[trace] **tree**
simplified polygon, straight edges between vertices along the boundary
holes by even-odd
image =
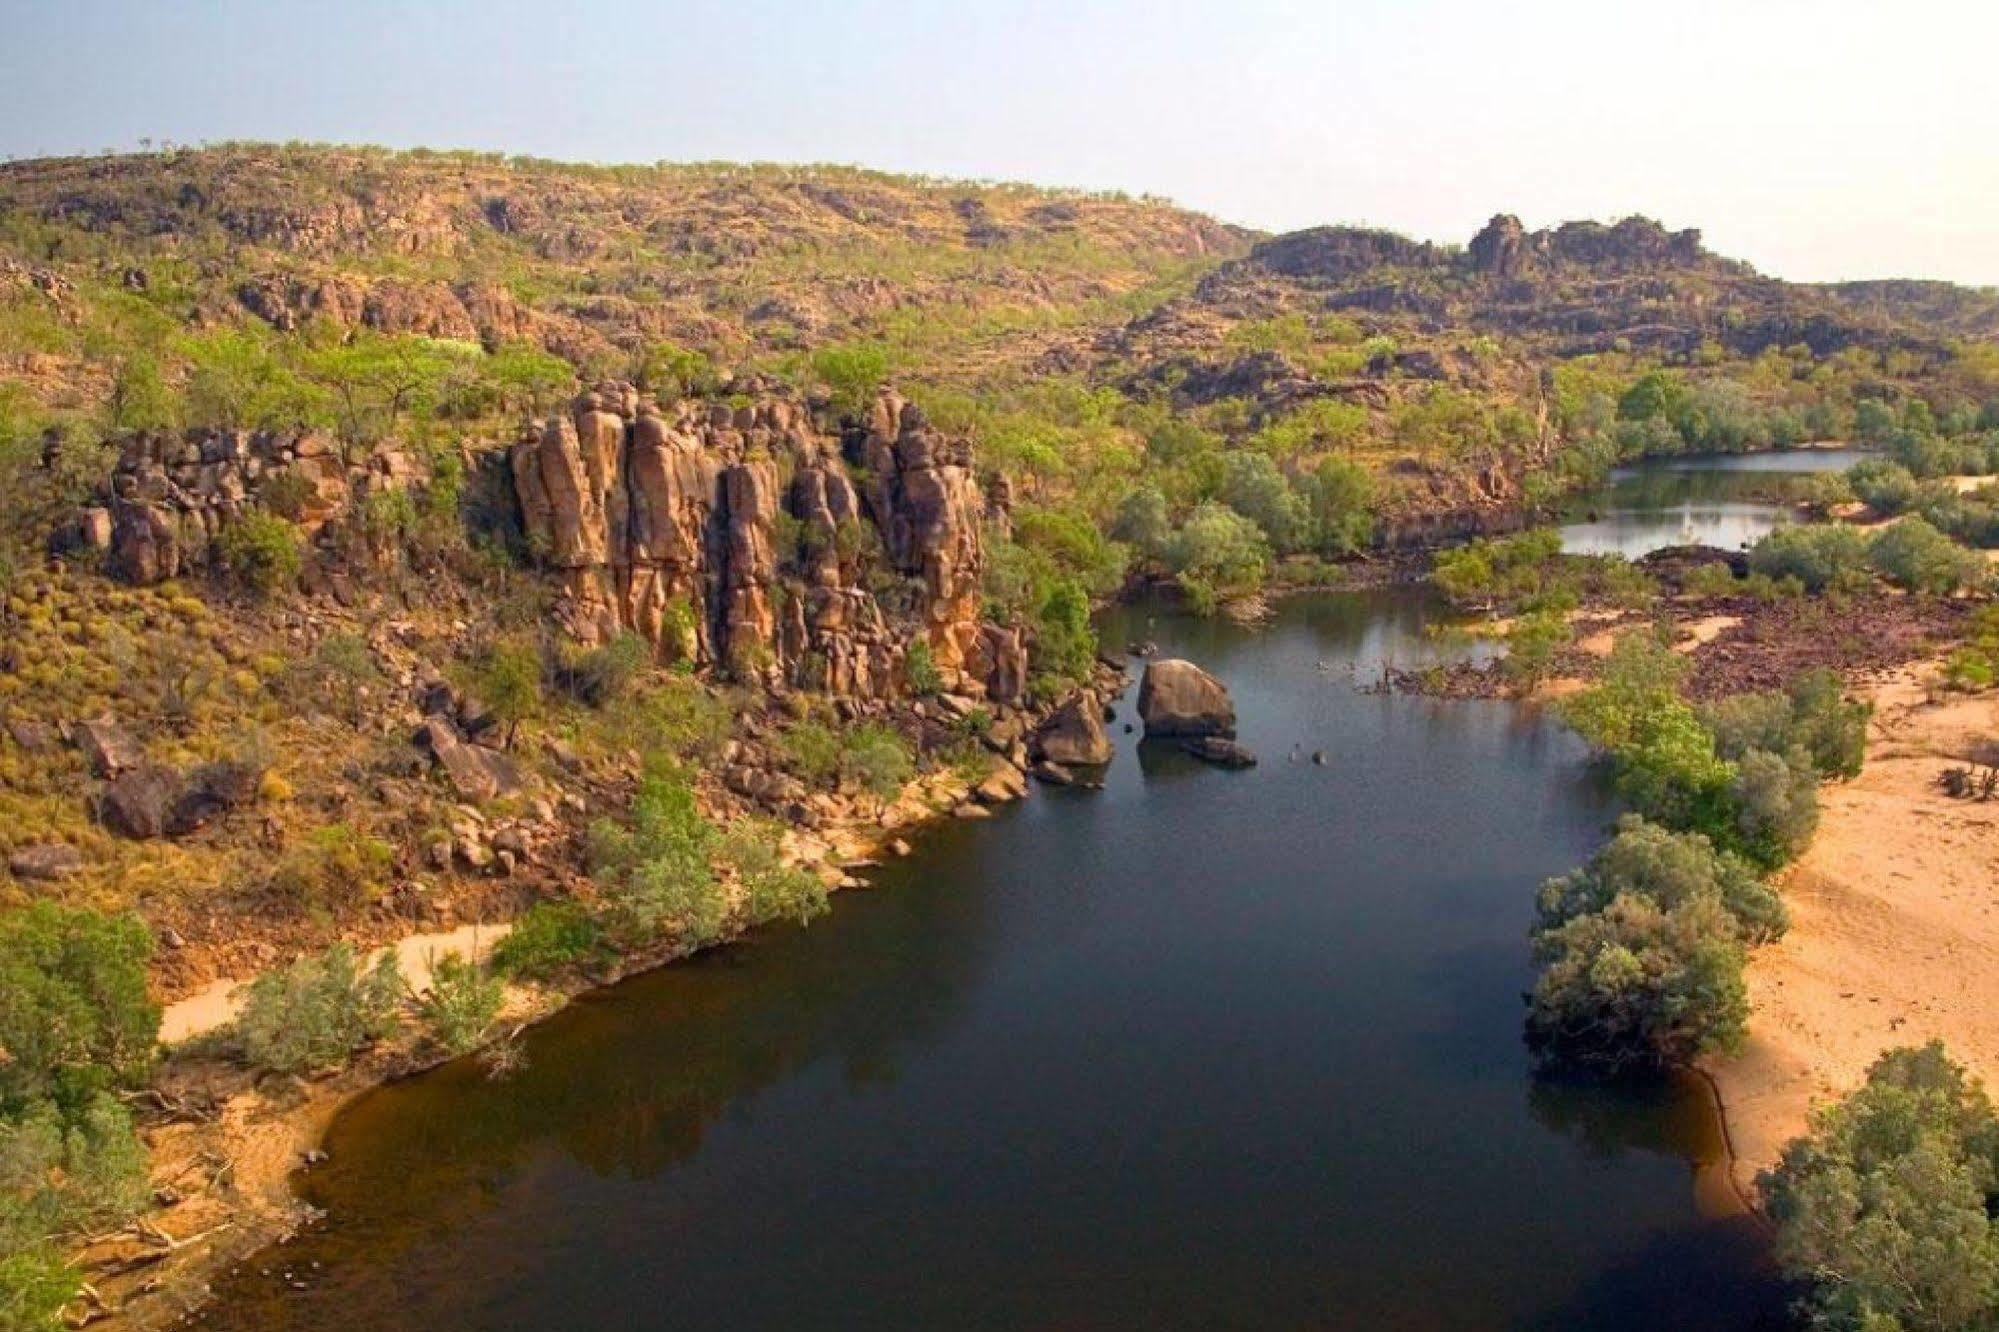
[[[161,1010],[147,995],[145,966],[152,953],[152,939],[142,923],[131,915],[108,916],[83,908],[68,908],[43,900],[0,916],[0,1063],[0,1116],[18,1113],[35,1101],[46,1099],[74,1108],[95,1091],[138,1084],[151,1066]]]
[[[464,684],[499,724],[506,726],[505,746],[511,748],[519,724],[539,714],[542,704],[542,656],[533,642],[523,637],[497,638],[459,672]]]
[[[592,826],[588,839],[588,858],[593,874],[603,882],[609,895],[611,917],[627,940],[640,944],[665,935],[687,948],[704,946],[719,937],[726,917],[726,902],[709,857],[716,847],[716,832],[698,810],[690,781],[670,763],[650,759],[632,803],[629,827],[604,819]]]
[[[1277,553],[1292,553],[1311,543],[1311,512],[1268,455],[1243,449],[1225,455],[1222,491],[1223,502],[1259,527]]]
[[[379,442],[393,433],[404,417],[433,409],[452,376],[478,360],[481,351],[473,344],[406,335],[385,335],[362,329],[346,341],[311,351],[306,360],[307,374],[327,391],[336,405],[336,419],[340,436],[350,450]]]
[[[877,343],[856,343],[824,348],[811,357],[811,371],[830,391],[833,410],[842,418],[859,418],[868,410],[886,380],[889,369],[889,357],[886,348]]]
[[[1166,560],[1195,609],[1209,613],[1221,602],[1259,590],[1271,564],[1269,546],[1261,528],[1223,504],[1206,503],[1198,506],[1172,540]]]
[[[1819,1327],[1855,1332],[1970,1332],[1999,1325],[1999,1121],[1983,1089],[1948,1057],[1940,1041],[1922,1047],[1890,1050],[1871,1067],[1864,1084],[1843,1100],[1814,1112],[1809,1133],[1788,1145],[1777,1166],[1759,1181],[1777,1229],[1776,1257],[1789,1274],[1811,1286],[1814,1321]]]
[[[1326,457],[1307,475],[1301,488],[1307,501],[1320,551],[1328,555],[1347,555],[1363,550],[1373,538],[1375,487],[1373,477],[1363,466],[1346,459]]]

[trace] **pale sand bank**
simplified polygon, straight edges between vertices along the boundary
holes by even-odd
[[[1752,1009],[1747,1046],[1738,1057],[1712,1064],[1737,1161],[1737,1180],[1747,1187],[1806,1126],[1811,1107],[1853,1089],[1882,1050],[1937,1038],[1990,1085],[1999,1079],[1999,805],[1947,798],[1935,783],[1940,769],[1979,756],[1999,725],[1999,707],[1988,697],[1927,702],[1920,668],[1899,673],[1879,688],[1864,770],[1855,781],[1825,788],[1821,826],[1810,850],[1783,880],[1793,924],[1785,940],[1753,953],[1747,976]]]
[[[421,993],[429,984],[433,959],[456,953],[471,961],[482,960],[511,927],[506,923],[483,925],[465,925],[451,931],[408,936],[391,945],[397,953],[403,975],[413,989]],[[233,1021],[242,1006],[241,988],[249,982],[245,979],[223,978],[163,1009],[159,1040],[167,1044],[175,1044],[206,1033]],[[387,947],[369,953],[364,960],[371,967]]]

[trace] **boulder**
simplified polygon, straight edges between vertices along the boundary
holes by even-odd
[[[1239,742],[1217,736],[1202,736],[1181,741],[1181,748],[1186,752],[1206,762],[1226,768],[1239,769],[1251,767],[1257,763],[1257,758],[1253,751]]]
[[[93,775],[103,778],[114,778],[121,773],[143,766],[146,752],[140,742],[109,713],[98,718],[79,722],[73,727],[74,739]]]
[[[1111,762],[1114,750],[1103,728],[1100,705],[1094,696],[1086,691],[1073,696],[1052,714],[1034,734],[1032,748],[1033,757],[1066,766],[1097,766]]]
[[[84,860],[77,848],[61,843],[50,843],[20,847],[9,857],[8,866],[10,872],[18,879],[46,881],[59,879],[80,872],[84,867]]]
[[[1215,678],[1191,662],[1180,659],[1149,660],[1142,678],[1137,705],[1147,738],[1215,736],[1231,739],[1235,733],[1235,712],[1227,689]]]
[[[1019,769],[1008,763],[997,764],[973,791],[974,798],[987,805],[998,805],[1022,798],[1027,792],[1026,779]]]
[[[1030,775],[1036,780],[1048,785],[1061,786],[1072,786],[1076,784],[1076,776],[1066,768],[1054,762],[1042,761],[1035,764],[1030,771]]]
[[[148,763],[123,772],[108,784],[98,799],[99,818],[113,831],[130,838],[147,839],[166,835],[175,823],[175,811],[186,789],[179,774],[164,765]]]
[[[500,753],[463,742],[449,719],[441,716],[428,717],[415,737],[416,743],[429,751],[459,796],[468,801],[479,802],[518,788],[518,778],[510,761]]]

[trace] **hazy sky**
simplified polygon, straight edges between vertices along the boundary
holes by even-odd
[[[883,168],[1146,191],[1268,230],[1335,221],[1378,224],[1430,239],[1463,241],[1494,211],[1518,212],[1530,225],[1641,212],[1705,231],[1711,247],[1794,279],[1920,275],[1999,285],[1999,0],[1248,0],[1204,5],[1157,0],[644,3],[640,0],[45,0],[0,0],[0,155],[27,156],[236,138],[474,147],[583,160],[734,159],[855,162]]]

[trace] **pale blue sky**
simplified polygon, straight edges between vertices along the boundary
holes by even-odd
[[[474,147],[593,161],[724,159],[855,162],[884,168],[1156,192],[1233,221],[1274,229],[1343,220],[1461,242],[1494,211],[1517,211],[1530,225],[1641,212],[1705,231],[1713,247],[1794,279],[1923,275],[1999,285],[1999,0],[1317,0],[920,3],[916,0],[717,3],[559,0],[0,0],[0,155],[26,156],[242,137]]]

